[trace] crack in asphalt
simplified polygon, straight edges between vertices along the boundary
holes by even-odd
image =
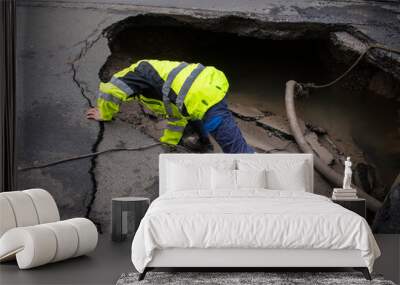
[[[88,35],[85,40],[81,41],[74,45],[83,44],[83,46],[78,54],[75,58],[70,64],[70,66],[72,73],[72,79],[76,86],[79,88],[81,96],[85,99],[89,107],[91,108],[95,107],[90,98],[86,93],[86,90],[83,82],[79,81],[77,77],[77,72],[78,68],[77,64],[88,52],[103,36],[103,32],[100,32],[100,28],[103,23],[107,21],[107,18],[99,22],[93,32]],[[92,184],[92,188],[88,196],[90,197],[87,205],[86,210],[85,217],[92,220],[95,225],[100,233],[102,233],[101,224],[95,221],[90,217],[93,205],[95,201],[98,188],[98,183],[96,177],[95,171],[97,163],[96,160],[97,156],[93,156],[90,161],[91,165],[88,173],[90,177]],[[104,133],[104,122],[98,122],[99,126],[99,130],[95,141],[92,146],[91,151],[93,152],[97,152],[99,146],[103,139]]]
[[[80,44],[83,44],[83,46],[78,54],[75,58],[70,64],[70,65],[72,72],[72,78],[74,82],[80,90],[81,94],[86,100],[88,104],[93,109],[93,105],[90,99],[85,93],[85,88],[83,87],[83,83],[78,80],[77,77],[77,69],[78,69],[76,65],[87,53],[103,36],[103,32],[99,32],[101,27],[108,19],[109,18],[105,18],[97,24],[95,29],[83,40],[82,40],[72,46],[76,46]],[[93,39],[91,41],[91,38],[95,38]]]
[[[77,70],[75,64],[75,62],[74,62],[69,65],[71,65],[72,75],[72,79],[75,84],[80,90],[80,92],[82,96],[87,102],[87,103],[91,109],[92,108],[94,107],[90,99],[85,93],[85,89],[82,85],[80,81],[76,78],[77,74]]]
[[[95,202],[96,196],[98,189],[98,183],[96,177],[95,170],[97,165],[97,161],[96,160],[97,156],[93,156],[91,159],[91,166],[88,172],[90,176],[90,178],[92,182],[92,189],[90,194],[90,198],[91,197],[87,206],[87,210],[85,216],[86,218],[90,219],[90,216],[94,202]],[[92,147],[91,151],[93,152],[97,152],[98,151],[98,147],[100,144],[103,138],[104,134],[104,124],[103,122],[99,122],[99,130],[96,141],[95,142]],[[94,222],[96,225],[100,233],[102,233],[101,226],[101,224],[97,222]]]

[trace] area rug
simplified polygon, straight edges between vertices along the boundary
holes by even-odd
[[[365,284],[372,285],[396,285],[392,281],[384,280],[380,275],[373,275],[373,281],[366,280],[361,273],[355,272],[265,272],[148,272],[144,280],[138,282],[138,273],[123,273],[115,285],[140,285],[153,284],[162,285],[166,284],[175,285],[197,284],[230,285],[264,284],[269,285],[299,285],[297,284],[351,285]]]

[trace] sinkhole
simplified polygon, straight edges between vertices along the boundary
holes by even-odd
[[[225,72],[230,83],[230,90],[227,96],[227,101],[238,109],[250,107],[257,110],[266,116],[286,117],[284,101],[285,82],[291,79],[301,82],[325,83],[339,75],[357,58],[358,54],[340,44],[335,38],[338,33],[352,33],[342,26],[307,24],[290,25],[259,22],[237,17],[209,18],[192,18],[188,16],[139,15],[131,17],[114,24],[105,30],[111,53],[100,70],[99,76],[102,81],[108,81],[113,73],[141,59],[162,59],[192,62],[200,62],[204,65],[212,65]],[[329,162],[332,167],[341,172],[343,168],[343,158],[350,155],[355,162],[356,180],[374,196],[382,201],[399,172],[400,166],[399,102],[400,84],[394,75],[385,72],[365,57],[351,74],[333,87],[312,92],[308,97],[297,99],[298,117],[305,122],[310,132],[315,132],[319,145],[332,154],[333,160]],[[251,143],[262,151],[264,144],[269,144],[269,140],[287,146],[285,141],[292,142],[290,137],[281,136],[283,130],[274,131],[274,126],[265,128],[252,119],[238,116],[238,121],[243,120],[240,125],[243,132],[251,137]],[[291,148],[280,150],[297,152],[296,147],[292,144]]]

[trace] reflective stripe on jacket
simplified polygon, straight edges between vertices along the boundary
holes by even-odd
[[[188,64],[183,62],[152,60],[142,60],[116,73],[109,82],[100,84],[100,89],[97,104],[103,120],[111,120],[118,111],[121,103],[135,99],[142,105],[157,115],[162,116],[168,119],[168,124],[160,141],[166,143],[175,145],[179,143],[188,120],[198,120],[202,119],[207,110],[222,100],[227,92],[229,85],[224,73],[211,66],[205,67],[200,64]]]

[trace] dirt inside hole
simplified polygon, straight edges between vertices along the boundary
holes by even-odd
[[[333,78],[346,68],[357,55],[343,52],[332,45],[328,33],[325,37],[320,34],[291,40],[289,36],[284,39],[257,38],[223,31],[211,31],[210,25],[205,29],[184,24],[163,25],[162,21],[152,22],[148,21],[144,24],[126,23],[114,26],[109,32],[111,54],[98,74],[103,82],[109,80],[113,73],[140,59],[164,59],[191,62],[200,62],[205,65],[212,65],[225,72],[230,82],[230,90],[227,98],[233,109],[237,110],[238,122],[244,133],[258,150],[268,152],[283,151],[298,152],[291,136],[284,136],[286,130],[272,122],[272,126],[258,123],[256,118],[251,118],[251,112],[257,111],[269,118],[285,118],[284,91],[286,81],[292,79],[301,82],[323,83]],[[399,100],[390,96],[383,96],[372,83],[382,72],[364,59],[348,78],[332,88],[320,90],[297,102],[298,115],[306,124],[309,133],[315,134],[314,143],[333,155],[326,160],[340,173],[343,168],[343,158],[351,155],[355,163],[355,180],[379,200],[383,200],[400,170],[400,161]],[[149,131],[143,123],[143,114],[129,114],[134,108],[122,110],[122,118],[136,117],[129,121]],[[394,87],[385,93],[398,92],[399,82],[390,82]],[[250,117],[240,116],[249,111],[250,107]],[[328,189],[319,191],[324,194],[328,193]],[[322,155],[330,156],[321,149]]]

